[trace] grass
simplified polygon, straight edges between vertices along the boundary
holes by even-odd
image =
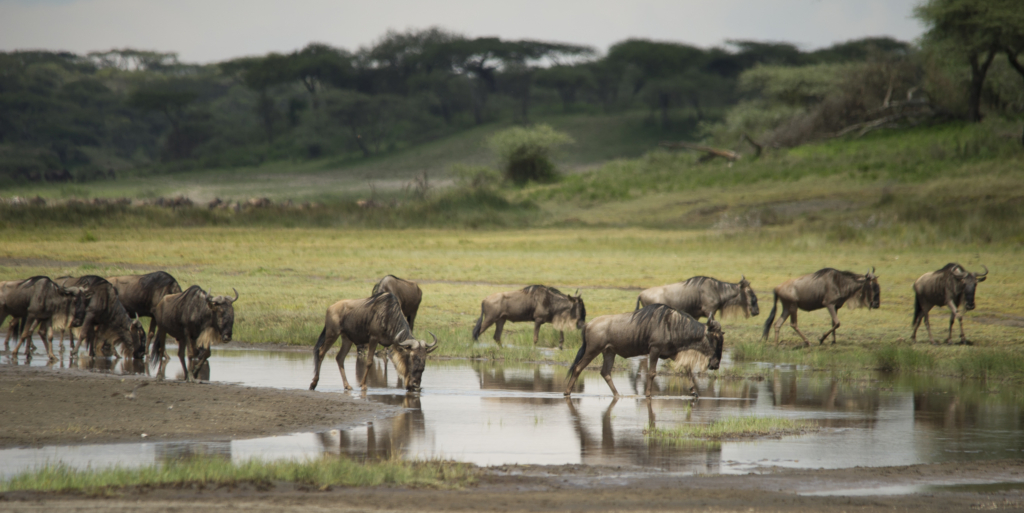
[[[308,461],[280,461],[270,462],[254,459],[239,463],[216,457],[198,457],[135,468],[115,467],[102,470],[76,470],[64,464],[51,464],[35,470],[15,475],[6,481],[0,481],[0,492],[22,490],[66,492],[75,491],[100,493],[133,486],[214,486],[250,483],[259,486],[269,486],[276,482],[288,482],[323,490],[332,487],[350,487],[392,485],[416,487],[457,488],[475,482],[474,466],[446,461],[409,462],[397,460],[357,462],[343,457],[325,456]]]
[[[644,431],[645,438],[650,441],[672,445],[683,445],[697,441],[718,441],[734,439],[769,437],[779,437],[806,433],[819,429],[815,424],[805,421],[800,421],[778,417],[733,416],[703,424],[685,424],[667,429],[652,427]]]

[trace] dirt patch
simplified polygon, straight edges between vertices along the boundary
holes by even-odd
[[[160,381],[144,376],[112,376],[75,369],[55,369],[9,365],[0,366],[0,448],[62,444],[120,442],[150,440],[217,440],[250,438],[299,431],[309,431],[349,427],[398,412],[395,408],[354,398],[343,394],[257,388],[215,383],[192,384],[174,381]],[[135,399],[126,398],[135,389]]]
[[[992,313],[975,316],[973,319],[980,323],[990,325],[1004,326],[1018,328],[1024,328],[1024,317],[1006,314]]]

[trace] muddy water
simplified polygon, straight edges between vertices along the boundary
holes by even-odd
[[[752,378],[701,378],[702,397],[696,407],[688,408],[688,382],[676,376],[658,376],[654,400],[643,399],[644,372],[638,360],[629,361],[628,370],[614,374],[615,385],[625,397],[614,401],[604,380],[595,372],[582,375],[582,390],[566,401],[562,396],[565,367],[546,365],[507,365],[467,360],[429,361],[423,380],[424,389],[419,396],[407,396],[398,386],[393,367],[386,370],[378,363],[370,374],[368,392],[346,392],[331,359],[325,363],[318,389],[324,393],[350,393],[367,400],[402,406],[406,409],[397,416],[352,429],[224,442],[115,444],[0,450],[0,476],[58,460],[74,466],[141,465],[192,454],[217,454],[233,460],[313,457],[327,452],[362,457],[447,458],[479,464],[585,464],[642,466],[687,473],[755,473],[771,467],[827,468],[900,465],[946,461],[1024,457],[1024,398],[1012,387],[974,381],[876,375],[871,380],[843,381],[791,366],[763,364],[723,365]],[[649,424],[666,427],[739,415],[779,416],[812,421],[824,428],[818,433],[781,439],[669,446],[647,441],[643,434]],[[308,353],[221,349],[211,357],[208,380],[259,386],[306,389],[312,376],[312,360]],[[162,370],[128,362],[84,358],[74,364],[101,372],[159,374]],[[182,375],[176,358],[162,371],[169,380]],[[354,357],[345,366],[351,382],[356,375]],[[45,358],[36,358],[29,365],[48,365]],[[66,357],[52,366],[68,366]]]

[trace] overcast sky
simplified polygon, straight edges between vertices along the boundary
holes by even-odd
[[[0,51],[28,49],[65,50],[81,54],[115,48],[125,48],[177,52],[182,62],[214,62],[241,56],[294,51],[313,41],[353,50],[370,44],[387,31],[438,26],[470,36],[496,36],[506,39],[534,39],[592,45],[603,53],[613,43],[632,37],[681,42],[706,47],[721,45],[728,39],[787,41],[809,50],[852,39],[873,36],[889,36],[908,41],[918,38],[924,29],[912,16],[912,8],[921,0],[640,0],[624,1],[602,0],[357,0],[0,0]]]

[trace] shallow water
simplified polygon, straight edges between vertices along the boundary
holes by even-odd
[[[688,408],[688,381],[676,376],[657,376],[653,400],[643,399],[644,373],[639,360],[628,361],[628,370],[614,374],[615,385],[625,396],[615,402],[604,380],[595,371],[581,375],[582,389],[567,400],[562,397],[566,367],[547,365],[511,365],[465,360],[430,361],[423,378],[423,391],[417,396],[407,396],[398,385],[393,367],[374,366],[368,392],[345,392],[332,358],[324,363],[318,390],[324,393],[348,393],[368,400],[406,407],[402,413],[358,428],[223,442],[170,442],[61,446],[0,450],[0,476],[59,460],[75,467],[138,466],[191,454],[216,454],[233,460],[313,457],[326,452],[360,457],[447,458],[483,465],[512,464],[564,464],[635,465],[685,473],[755,473],[771,467],[838,468],[1023,457],[1024,448],[1024,401],[1015,389],[980,382],[877,374],[872,381],[835,381],[828,376],[785,365],[745,364],[735,370],[759,378],[699,379],[702,396],[696,407]],[[651,422],[662,428],[738,415],[779,416],[812,421],[824,428],[819,433],[778,439],[669,446],[646,441],[642,432]],[[224,349],[216,350],[210,360],[209,380],[256,386],[307,389],[312,373],[311,353]],[[102,372],[156,374],[160,370],[132,362],[82,358],[74,365]],[[177,358],[169,361],[164,372],[168,380],[182,376]],[[345,366],[351,383],[356,383],[355,358],[349,356]],[[35,357],[29,365],[50,365],[44,357]],[[68,366],[67,355],[53,367]]]

